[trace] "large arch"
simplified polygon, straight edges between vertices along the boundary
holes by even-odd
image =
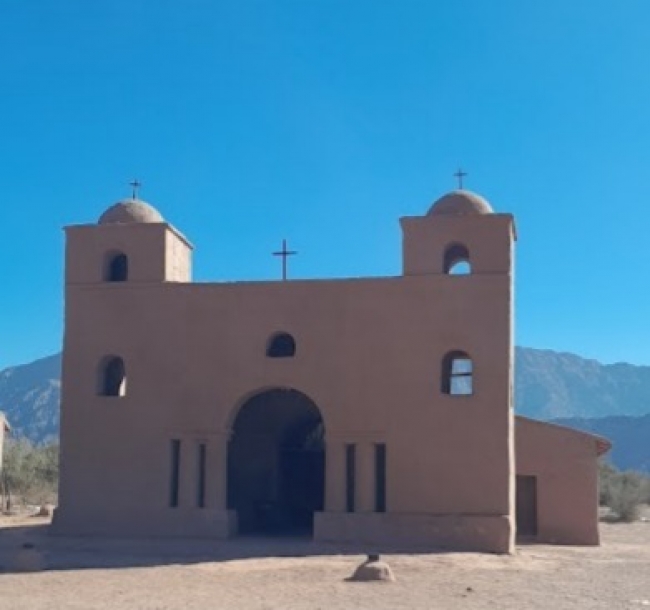
[[[239,534],[271,534],[275,535],[310,534],[313,530],[313,513],[324,509],[325,462],[324,441],[325,429],[323,419],[317,406],[309,397],[295,389],[285,388],[274,388],[261,391],[247,398],[238,410],[232,426],[232,434],[228,448],[228,508],[237,512]]]

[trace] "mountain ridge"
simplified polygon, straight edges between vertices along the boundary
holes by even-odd
[[[34,361],[30,363],[6,368],[0,371],[0,408],[5,414],[12,428],[12,433],[19,437],[26,437],[35,442],[44,442],[58,438],[61,355],[55,354]]]
[[[638,416],[650,413],[650,366],[634,365],[627,363],[603,364],[594,359],[587,359],[568,352],[558,352],[533,348],[517,347],[515,351],[515,392],[516,410],[523,415],[545,420],[570,417],[582,417],[595,418],[617,415]]]

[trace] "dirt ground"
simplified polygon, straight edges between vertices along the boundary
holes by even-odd
[[[312,543],[306,540],[240,539],[229,541],[144,541],[49,537],[46,518],[0,517],[0,610],[110,609],[115,610],[219,609],[246,610],[295,609],[330,610],[366,608],[376,610],[535,609],[554,610],[575,609],[650,609],[650,522],[602,525],[602,546],[589,548],[532,545],[519,547],[514,556],[465,553],[415,554],[381,554],[395,572],[396,583],[356,583],[344,581],[364,558],[357,550]],[[32,557],[42,562],[45,570],[33,573],[16,573],[11,567],[25,542],[33,544]]]

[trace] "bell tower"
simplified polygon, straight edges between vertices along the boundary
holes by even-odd
[[[63,350],[60,422],[61,454],[61,471],[58,521],[67,519],[83,527],[76,512],[86,501],[86,517],[95,511],[92,494],[84,494],[79,490],[90,489],[104,468],[97,459],[100,453],[113,463],[119,462],[123,454],[112,450],[117,446],[121,428],[137,425],[139,409],[150,400],[150,387],[143,381],[155,353],[165,351],[155,345],[157,340],[164,346],[169,319],[157,305],[174,293],[171,283],[190,283],[192,246],[184,236],[166,221],[154,207],[136,197],[118,202],[107,209],[96,223],[66,227],[65,264],[65,323]],[[88,449],[99,445],[107,439],[103,452]]]
[[[133,283],[170,282],[191,282],[191,259],[192,245],[182,234],[164,220],[161,214],[152,206],[138,199],[125,199],[108,208],[101,216],[97,224],[78,225],[66,227],[66,285],[128,282]]]
[[[425,216],[402,218],[400,222],[403,230],[403,275],[452,274],[459,263],[465,263],[465,270],[472,274],[511,274],[513,261],[513,244],[516,237],[512,214],[495,214],[489,203],[479,195],[465,190],[457,190],[444,195],[433,204]]]
[[[424,322],[433,321],[434,329],[424,328],[440,366],[440,392],[431,399],[431,407],[439,405],[437,426],[443,430],[450,426],[457,430],[464,429],[458,422],[465,418],[465,431],[481,429],[481,433],[466,441],[468,446],[491,465],[479,478],[474,478],[482,466],[478,460],[463,473],[467,490],[483,485],[490,489],[490,501],[483,506],[484,513],[497,516],[502,526],[503,548],[509,551],[513,549],[515,525],[515,460],[513,392],[514,376],[514,259],[515,226],[512,214],[495,213],[485,198],[461,188],[446,194],[436,201],[424,216],[402,218],[403,242],[403,276],[407,282],[417,286],[428,299],[425,304],[431,310]],[[488,495],[474,498],[477,505],[487,500]],[[431,472],[430,477],[445,476]],[[456,459],[463,460],[462,451]]]

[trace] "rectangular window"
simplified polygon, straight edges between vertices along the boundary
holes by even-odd
[[[451,362],[450,383],[450,389],[449,394],[454,395],[473,395],[473,367],[472,360],[467,357],[456,356]]]
[[[173,439],[171,442],[171,466],[170,489],[170,507],[178,507],[179,503],[179,488],[180,466],[180,455],[181,441],[177,439]]]
[[[198,443],[198,471],[197,494],[197,505],[200,509],[205,507],[205,486],[206,464],[206,443]]]
[[[386,444],[380,443],[375,445],[375,512],[386,512]]]
[[[346,460],[346,508],[347,512],[355,512],[355,482],[356,460],[356,444],[346,444],[346,454],[345,452]]]

